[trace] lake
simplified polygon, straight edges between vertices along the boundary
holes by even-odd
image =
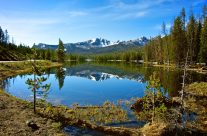
[[[59,68],[47,69],[44,73],[44,77],[48,78],[46,83],[51,83],[51,87],[49,93],[46,100],[55,105],[62,104],[67,106],[71,106],[72,104],[77,103],[80,105],[98,105],[102,104],[106,101],[116,102],[119,100],[128,100],[133,97],[142,97],[146,88],[147,82],[154,71],[158,73],[160,79],[164,90],[169,97],[178,95],[178,92],[181,86],[182,78],[182,71],[176,70],[172,70],[155,67],[146,67],[142,65],[138,64],[120,63],[86,63],[80,64],[72,63]],[[34,94],[28,89],[28,85],[25,83],[28,78],[33,78],[33,74],[24,74],[9,78],[4,81],[4,88],[11,94],[19,98],[27,100],[32,100]],[[187,79],[187,83],[198,81],[205,81],[207,80],[205,75],[192,72],[188,72]]]
[[[74,103],[78,103],[80,106],[93,105],[102,105],[106,101],[112,102],[116,104],[119,100],[129,100],[134,97],[141,97],[144,95],[149,77],[153,72],[157,72],[162,85],[162,90],[166,96],[171,97],[179,95],[179,91],[181,87],[182,77],[182,70],[173,70],[165,68],[146,66],[142,64],[128,63],[118,62],[120,63],[94,63],[90,62],[86,63],[72,63],[72,62],[62,67],[48,69],[44,72],[43,76],[47,78],[46,83],[51,83],[50,89],[46,98],[46,100],[54,105],[62,104],[71,107]],[[28,85],[25,83],[28,78],[33,78],[33,75],[28,73],[29,74],[23,74],[8,78],[2,82],[2,85],[5,90],[11,94],[17,97],[25,100],[32,101],[33,97],[32,91],[28,89]],[[188,70],[186,82],[189,83],[203,81],[207,81],[206,75],[200,74]],[[41,99],[41,95],[36,97]]]

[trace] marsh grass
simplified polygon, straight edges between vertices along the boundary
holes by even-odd
[[[203,96],[207,96],[207,82],[199,82],[201,83],[196,82],[194,83],[193,83],[188,86],[187,86],[186,90],[190,93],[192,93],[196,95]]]

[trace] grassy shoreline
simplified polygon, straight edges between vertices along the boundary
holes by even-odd
[[[178,67],[174,64],[169,64],[171,65],[165,64],[153,64],[150,62],[144,62],[145,65],[151,65],[149,66],[164,68],[171,69],[175,70],[173,69],[181,69],[181,70],[183,69]],[[203,70],[201,66],[197,65],[198,66],[191,68],[193,67],[189,67],[185,70],[189,71],[192,71],[203,74],[207,74],[207,70]]]
[[[32,72],[32,67],[31,62],[27,61],[19,61],[17,62],[10,62],[0,63],[0,81],[8,77],[16,75],[21,74]],[[36,62],[37,66],[43,69],[55,67],[62,66],[63,64],[55,62],[48,61],[44,61],[44,60],[42,61],[38,61]]]

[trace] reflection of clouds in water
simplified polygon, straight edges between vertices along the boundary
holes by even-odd
[[[41,99],[42,97],[36,95],[36,99]],[[29,98],[33,99],[34,96],[32,95],[31,94]]]

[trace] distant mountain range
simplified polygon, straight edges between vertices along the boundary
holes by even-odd
[[[68,43],[64,44],[65,48],[66,51],[70,53],[74,53],[89,54],[94,53],[92,54],[104,53],[108,53],[117,51],[121,51],[130,49],[134,47],[139,47],[144,45],[150,40],[145,37],[141,37],[134,40],[124,41],[120,41],[112,42],[108,40],[100,38],[91,39],[86,41],[74,43]],[[51,45],[43,43],[39,43],[39,44],[35,46],[35,48],[44,49],[51,49],[56,50],[58,46],[59,45]]]

